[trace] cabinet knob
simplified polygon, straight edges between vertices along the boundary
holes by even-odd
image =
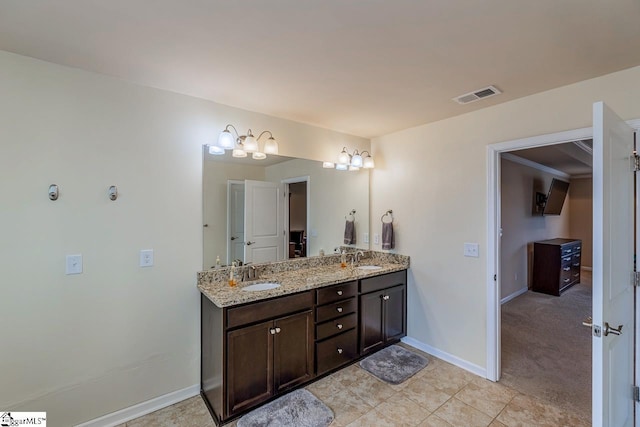
[[[336,327],[341,330],[343,327],[343,325],[341,324],[337,324]]]
[[[343,308],[341,307],[337,307],[337,312],[341,313],[343,312]]]
[[[342,348],[338,348],[337,351],[338,354],[342,354],[343,353],[343,349]]]
[[[270,334],[274,335],[276,334],[276,330],[274,328],[270,328],[269,330]]]
[[[281,328],[280,327],[276,327],[275,329],[275,333],[279,333],[281,332]]]
[[[384,300],[385,300],[385,301],[390,299],[390,296],[389,295],[385,295],[381,298]]]
[[[337,293],[337,295],[341,296],[342,294],[343,296],[343,291],[342,290],[338,290]]]

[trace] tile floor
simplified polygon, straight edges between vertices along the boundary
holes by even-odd
[[[430,362],[427,367],[402,384],[390,386],[354,364],[306,387],[334,411],[335,419],[331,427],[411,426],[424,427],[462,427],[569,426],[573,427],[590,426],[590,420],[569,412],[505,386],[486,380],[432,356],[426,355]],[[200,397],[196,396],[117,427],[207,427],[215,425]],[[224,427],[235,427],[236,422],[232,422]],[[422,353],[410,347],[406,348]]]

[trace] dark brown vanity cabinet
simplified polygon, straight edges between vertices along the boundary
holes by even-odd
[[[358,300],[357,302],[358,284],[356,280],[316,290],[316,325],[315,330],[316,346],[316,373],[320,375],[352,361],[358,357],[357,322]]]
[[[314,295],[312,291],[292,295],[229,308],[219,308],[203,295],[202,300],[202,391],[210,408],[220,421],[224,421],[267,400],[283,391],[309,381],[314,377],[313,315]]]
[[[380,349],[399,340],[406,335],[406,270],[365,279],[360,281],[360,322],[359,326],[360,332],[360,351],[361,355]]]

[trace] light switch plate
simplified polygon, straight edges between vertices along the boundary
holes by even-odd
[[[81,274],[83,271],[83,263],[81,254],[77,254],[75,255],[67,255],[66,258],[65,270],[65,274],[69,275],[76,274]]]
[[[477,243],[464,243],[464,256],[467,257],[479,257],[479,244]]]
[[[154,265],[154,253],[153,249],[149,249],[140,251],[139,266],[142,267],[150,267]]]

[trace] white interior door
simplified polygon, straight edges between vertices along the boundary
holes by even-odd
[[[238,259],[244,262],[244,252],[245,238],[244,228],[245,196],[245,187],[244,182],[238,182],[228,181],[228,199],[227,203],[229,220],[227,241],[228,245],[227,255],[227,264],[230,265],[232,261]]]
[[[282,186],[278,183],[245,180],[245,262],[259,263],[276,261],[284,258],[283,232],[284,202]]]
[[[593,313],[592,341],[593,357],[593,426],[621,427],[634,425],[634,404],[631,391],[634,379],[633,363],[634,353],[634,291],[630,276],[634,268],[634,176],[629,165],[633,150],[633,130],[604,104],[600,102],[594,104],[593,113]],[[610,328],[617,328],[622,325],[622,333],[610,332]]]

